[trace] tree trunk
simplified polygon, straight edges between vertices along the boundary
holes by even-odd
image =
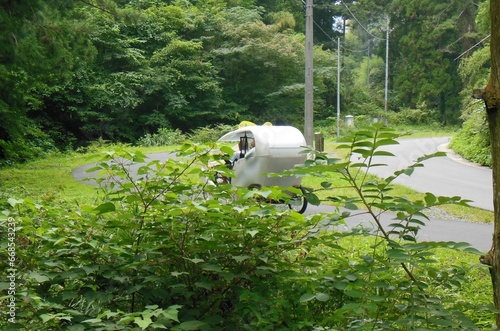
[[[483,99],[485,103],[487,114],[490,133],[492,160],[493,192],[494,218],[494,228],[492,248],[486,256],[481,257],[481,262],[490,265],[490,271],[493,288],[493,296],[495,308],[500,310],[500,191],[499,187],[500,183],[500,0],[490,0],[491,34],[490,50],[491,54],[491,69],[489,81],[487,87],[479,93],[475,92],[475,95]],[[497,312],[495,316],[497,328],[500,328],[500,314]]]

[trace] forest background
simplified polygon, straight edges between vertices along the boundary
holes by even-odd
[[[54,151],[76,149],[98,139],[132,143],[159,130],[190,132],[198,128],[219,124],[234,124],[244,120],[303,126],[304,104],[305,11],[303,2],[298,0],[137,0],[23,1],[1,0],[0,25],[3,32],[0,38],[0,164],[19,162]],[[334,1],[316,0],[314,10],[314,95],[315,127],[330,133],[335,131],[337,106],[337,38],[341,37],[341,59],[340,107],[342,116],[354,115],[359,123],[372,118],[385,118],[393,125],[402,124],[464,127],[455,138],[454,149],[479,163],[489,164],[489,136],[481,104],[470,97],[472,90],[486,85],[489,69],[489,13],[488,1],[356,0]],[[389,27],[388,85],[388,109],[384,112],[386,32]]]

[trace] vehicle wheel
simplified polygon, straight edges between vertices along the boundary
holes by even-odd
[[[302,194],[299,195],[295,194],[294,195],[290,200],[288,205],[290,209],[292,209],[301,214],[304,213],[307,208],[308,203],[306,198],[305,196],[305,192],[304,188],[302,186],[298,187],[300,188]]]
[[[252,184],[248,186],[248,189],[251,190],[260,190],[262,188],[261,185],[257,184]]]

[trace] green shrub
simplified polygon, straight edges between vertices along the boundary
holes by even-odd
[[[160,128],[157,133],[151,134],[147,134],[140,138],[137,143],[138,146],[150,147],[157,146],[169,146],[178,144],[184,142],[186,138],[179,129],[174,131],[170,129],[166,128]]]
[[[212,143],[217,141],[223,134],[227,133],[236,129],[236,127],[228,125],[221,124],[216,125],[198,128],[194,130],[189,135],[189,139],[194,142],[199,143]]]
[[[5,165],[23,162],[41,157],[58,151],[50,137],[37,128],[31,128],[29,132],[26,132],[23,136],[17,139],[8,141],[2,140],[0,138],[0,166]]]
[[[431,125],[429,124],[437,125],[439,122],[437,118],[437,113],[436,111],[423,108],[412,109],[408,108],[404,108],[398,112],[387,112],[386,116],[390,125],[398,126],[399,125]]]
[[[468,160],[477,163],[481,165],[492,166],[489,129],[486,120],[486,115],[484,111],[479,111],[472,114],[467,121],[465,121],[462,127],[452,139],[450,146],[454,151]]]
[[[214,186],[201,179],[211,177],[217,169],[206,167],[213,159],[209,149],[187,144],[175,153],[179,156],[164,163],[155,160],[144,165],[145,156],[137,152],[108,152],[95,168],[103,174],[99,179],[105,199],[95,206],[63,206],[39,203],[30,198],[7,197],[7,206],[0,215],[0,225],[4,234],[16,225],[14,266],[8,266],[9,252],[5,240],[0,253],[0,266],[6,275],[12,267],[16,270],[17,293],[2,297],[4,308],[8,300],[16,298],[16,324],[0,319],[1,329],[67,330],[311,330],[478,329],[476,323],[492,322],[493,314],[483,295],[470,302],[457,294],[472,281],[468,273],[478,268],[455,264],[451,268],[448,261],[438,264],[433,250],[451,248],[462,253],[475,251],[466,245],[451,243],[419,243],[416,239],[420,228],[425,223],[425,209],[448,203],[464,204],[459,198],[437,197],[428,192],[423,201],[410,201],[403,197],[391,196],[391,181],[398,176],[411,173],[418,163],[385,179],[367,181],[362,164],[332,158],[321,152],[296,172],[326,178],[319,189],[306,188],[306,196],[311,204],[320,204],[315,190],[332,190],[332,199],[343,211],[321,214],[303,215],[289,210],[287,205],[268,203],[285,199],[282,188],[266,188],[256,191],[224,185]],[[377,126],[356,132],[340,147],[369,160],[381,146],[397,143],[391,130]],[[342,221],[361,205],[376,225],[375,231],[361,228],[344,229]],[[331,172],[339,175],[360,194],[357,198],[337,196],[325,175]],[[381,226],[379,216],[391,211],[397,216],[389,229]],[[140,162],[135,174],[128,169]],[[1,283],[4,289],[10,288],[8,283]]]

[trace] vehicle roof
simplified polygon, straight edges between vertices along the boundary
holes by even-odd
[[[249,137],[253,137],[257,146],[259,145],[263,147],[274,148],[301,147],[306,146],[305,138],[301,132],[297,128],[290,126],[246,126],[233,131],[226,134],[219,139],[219,141],[232,142],[239,141],[240,137],[244,137],[246,135]]]

